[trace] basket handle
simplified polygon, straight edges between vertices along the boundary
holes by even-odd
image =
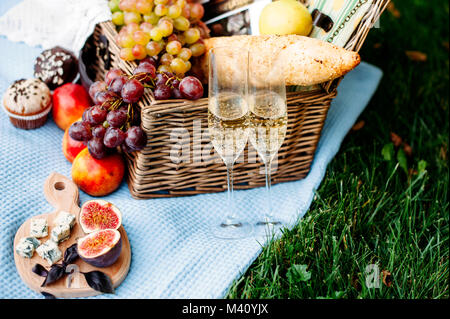
[[[97,47],[97,55],[103,60],[104,64],[106,70],[110,69],[111,65],[111,55],[109,49],[109,41],[106,36],[100,34],[99,39],[99,44]]]

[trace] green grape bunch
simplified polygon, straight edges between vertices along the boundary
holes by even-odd
[[[204,14],[204,7],[199,3],[190,3],[185,0],[110,0],[109,5],[112,15],[112,21],[119,30],[116,41],[120,48],[120,58],[126,61],[142,60],[147,57],[151,57],[158,61],[157,69],[158,73],[171,73],[182,79],[191,69],[193,59],[204,54],[206,49],[202,38],[207,37],[207,29],[201,21]]]

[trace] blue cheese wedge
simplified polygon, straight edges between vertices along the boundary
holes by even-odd
[[[40,257],[44,259],[51,265],[55,263],[62,258],[62,254],[58,247],[57,243],[51,240],[48,240],[37,248],[36,251]]]
[[[51,240],[55,242],[56,243],[60,243],[66,240],[70,237],[70,225],[68,224],[61,224],[54,227],[53,228],[51,232]]]
[[[48,236],[48,229],[47,220],[45,219],[41,219],[37,218],[39,219],[32,219],[30,223],[30,236],[38,238],[44,237]]]
[[[16,250],[17,254],[25,258],[31,258],[33,255],[36,248],[40,245],[40,241],[34,237],[24,237],[22,238],[21,238],[17,246],[16,245]]]
[[[64,211],[63,211],[61,212],[60,212],[54,222],[55,225],[61,225],[68,224],[72,229],[75,224],[76,220],[76,219],[75,215],[69,213]]]

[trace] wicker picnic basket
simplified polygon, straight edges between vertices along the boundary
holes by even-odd
[[[201,160],[202,150],[210,143],[207,134],[207,120],[208,98],[203,98],[195,101],[181,100],[155,100],[148,91],[139,105],[141,113],[141,125],[148,137],[148,145],[141,151],[125,155],[128,166],[128,184],[132,196],[137,199],[182,196],[224,191],[226,187],[226,167],[217,156],[212,156],[207,160]],[[272,183],[276,183],[299,180],[305,177],[309,171],[321,133],[331,102],[337,93],[336,89],[341,79],[337,79],[318,86],[314,89],[287,93],[288,116],[288,127],[285,140],[279,151],[275,170],[272,174]],[[89,66],[96,80],[102,80],[106,71],[112,67],[119,68],[130,74],[137,64],[121,60],[118,55],[120,50],[115,41],[116,28],[110,21],[98,24],[90,42],[85,45],[96,48],[96,61]],[[255,151],[249,143],[242,155],[244,159],[235,164],[234,173],[234,181],[235,189],[248,189],[265,185],[264,166],[258,159]],[[371,9],[363,18],[345,48],[349,50],[359,51],[370,30],[379,18],[390,0],[375,0]],[[180,132],[189,141],[189,145],[176,145],[170,132]],[[180,161],[173,161],[171,155],[177,147],[189,150]]]

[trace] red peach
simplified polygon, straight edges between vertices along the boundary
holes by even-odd
[[[91,196],[104,196],[113,192],[119,187],[124,176],[125,170],[125,165],[121,155],[115,153],[99,160],[92,157],[89,153],[88,149],[86,148],[79,153],[73,162],[72,167],[72,179],[79,188]]]
[[[74,121],[81,117],[85,109],[91,106],[91,101],[88,93],[82,85],[72,83],[68,83],[59,87],[54,91],[52,99],[53,107],[53,118],[58,127],[65,131]]]
[[[69,128],[68,127],[65,131],[62,142],[62,147],[63,153],[67,160],[71,162],[71,164],[80,151],[87,147],[86,146],[83,142],[77,141],[71,138],[68,133]]]

